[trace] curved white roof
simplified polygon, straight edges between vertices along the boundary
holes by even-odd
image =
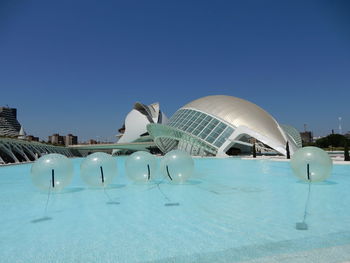
[[[214,95],[200,98],[189,103],[182,107],[182,109],[195,109],[211,115],[223,120],[235,127],[244,126],[267,137],[274,138],[274,140],[278,141],[283,145],[287,142],[282,134],[282,133],[276,120],[267,112],[258,106],[248,101],[236,97],[223,95]]]
[[[150,105],[146,105],[136,101],[132,110],[127,115],[123,126],[120,130],[124,130],[124,132],[120,135],[117,136],[121,138],[119,138],[118,143],[126,143],[133,142],[141,138],[141,135],[147,132],[147,128],[146,128],[149,123],[159,123],[166,124],[168,120],[164,113],[160,111],[159,103],[154,103]]]

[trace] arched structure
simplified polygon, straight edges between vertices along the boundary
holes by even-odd
[[[181,149],[186,151],[193,155],[208,156],[225,156],[228,150],[233,147],[249,152],[253,142],[256,141],[270,149],[272,149],[281,154],[286,155],[286,143],[289,142],[290,151],[292,155],[299,146],[297,143],[298,139],[294,128],[286,125],[284,130],[271,115],[258,106],[250,102],[236,97],[220,95],[204,97],[191,102],[179,109],[170,119],[167,125],[155,124],[149,124],[147,127],[149,134],[153,137],[156,144],[163,152],[167,152],[173,149]]]
[[[69,148],[50,145],[45,144],[37,142],[30,142],[28,141],[9,138],[0,138],[0,164],[13,163],[18,163],[22,162],[33,161],[41,156],[45,154],[52,153],[57,153],[62,154],[68,157],[72,157],[74,156],[72,152]]]
[[[166,124],[168,120],[164,113],[160,109],[159,103],[154,103],[148,106],[138,102],[134,104],[133,108],[127,115],[123,127],[119,129],[120,135],[117,136],[121,138],[118,141],[118,143],[127,143],[144,141],[151,140],[147,131],[147,125],[151,123]]]

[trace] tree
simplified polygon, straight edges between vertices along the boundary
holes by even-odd
[[[348,146],[348,142],[346,140],[344,147],[344,161],[350,161],[349,150]]]
[[[253,158],[256,158],[256,146],[254,142],[252,151],[253,153]]]
[[[290,159],[290,154],[289,143],[287,140],[286,147],[286,153],[287,159]]]
[[[344,136],[340,134],[331,134],[327,136],[319,139],[316,142],[316,146],[322,148],[326,148],[330,146],[330,145],[334,147],[340,147],[344,146],[344,145],[347,140],[348,139]]]

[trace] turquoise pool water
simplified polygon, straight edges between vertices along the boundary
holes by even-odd
[[[308,230],[296,230],[295,225],[303,220],[304,212],[308,191],[308,184],[298,181],[292,174],[289,163],[264,160],[216,159],[205,158],[195,159],[196,175],[185,185],[174,185],[163,182],[159,184],[137,185],[127,179],[124,170],[124,158],[117,157],[119,173],[112,186],[106,190],[111,200],[105,195],[103,190],[91,189],[82,183],[79,177],[79,166],[82,159],[74,159],[75,175],[73,182],[62,194],[51,194],[45,213],[47,194],[38,192],[31,183],[29,175],[31,164],[26,164],[0,168],[0,262],[7,263],[24,262],[28,263],[57,262],[254,262],[339,262],[350,260],[350,165],[334,165],[332,177],[326,182],[312,185],[306,220]]]

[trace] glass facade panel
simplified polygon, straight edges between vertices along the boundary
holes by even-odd
[[[206,141],[210,143],[213,143],[216,138],[215,135],[211,134],[207,137],[209,138],[206,138]]]
[[[229,127],[224,123],[206,114],[195,110],[184,109],[180,109],[173,115],[169,121],[168,125],[181,130],[198,137],[206,142],[215,146],[220,147],[225,141],[233,132],[233,128]]]
[[[200,126],[196,127],[196,128],[192,133],[192,134],[197,136],[202,130],[203,128],[203,126]]]

